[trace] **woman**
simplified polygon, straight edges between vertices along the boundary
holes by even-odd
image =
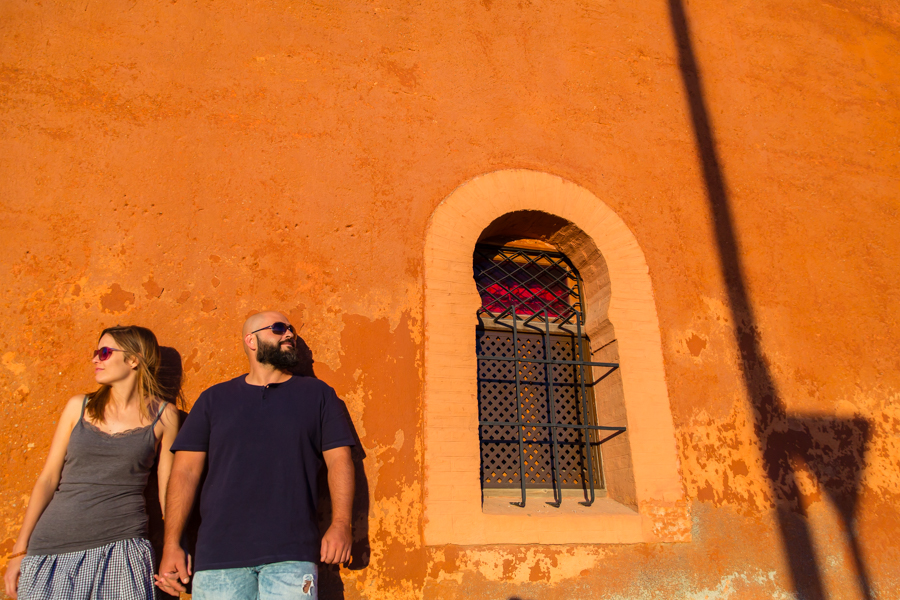
[[[33,490],[17,540],[11,552],[5,578],[6,595],[23,600],[67,599],[76,600],[148,600],[154,597],[152,581],[153,553],[147,537],[147,518],[143,494],[158,447],[162,447],[158,466],[159,500],[165,513],[165,494],[173,458],[169,450],[177,434],[179,421],[176,407],[164,401],[157,376],[160,362],[159,346],[153,332],[140,326],[112,327],[103,331],[92,361],[99,390],[71,398],[64,409],[52,441],[46,462]]]

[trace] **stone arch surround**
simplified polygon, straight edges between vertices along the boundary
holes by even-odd
[[[674,429],[666,384],[657,314],[647,264],[633,234],[612,210],[588,190],[553,175],[527,170],[503,170],[479,176],[458,187],[434,210],[426,231],[424,280],[425,296],[424,417],[425,441],[425,544],[430,545],[609,543],[689,541],[690,523],[676,452]],[[498,217],[519,211],[540,211],[564,219],[589,238],[605,260],[610,285],[608,317],[616,329],[636,506],[632,508],[608,499],[588,509],[571,500],[556,510],[535,499],[524,509],[508,507],[492,513],[482,509],[479,445],[474,324],[480,301],[472,275],[472,255],[478,238]]]

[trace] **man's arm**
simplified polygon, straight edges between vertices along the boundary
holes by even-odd
[[[181,538],[193,506],[200,478],[206,462],[207,452],[178,451],[175,456],[168,484],[166,499],[165,532],[163,556],[159,566],[159,576],[155,576],[156,585],[169,594],[177,596],[186,589],[184,585],[189,582],[192,573],[184,550],[181,545]]]
[[[332,522],[322,539],[320,560],[327,564],[347,563],[350,558],[352,539],[351,527],[354,492],[354,467],[349,446],[344,446],[322,452],[327,468],[327,477],[332,506]]]

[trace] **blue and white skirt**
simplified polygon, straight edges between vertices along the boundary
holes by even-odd
[[[155,596],[153,582],[153,551],[149,541],[141,537],[116,542],[92,549],[53,555],[27,555],[22,559],[18,595],[19,600],[153,600]]]

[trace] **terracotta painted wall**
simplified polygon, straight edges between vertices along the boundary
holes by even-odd
[[[346,400],[362,441],[369,497],[366,524],[371,563],[323,583],[323,598],[779,598],[804,597],[892,598],[900,579],[900,403],[900,283],[900,5],[894,0],[711,2],[707,0],[358,2],[128,2],[0,2],[0,550],[8,551],[65,399],[93,387],[87,360],[101,327],[134,322],[151,327],[183,360],[187,398],[244,368],[237,332],[249,312],[272,306],[288,313],[313,351],[316,373]],[[680,466],[694,525],[690,543],[621,545],[426,547],[423,540],[423,245],[428,219],[442,199],[476,175],[514,167],[554,174],[587,189],[613,209],[633,233],[646,257],[655,295]]]

